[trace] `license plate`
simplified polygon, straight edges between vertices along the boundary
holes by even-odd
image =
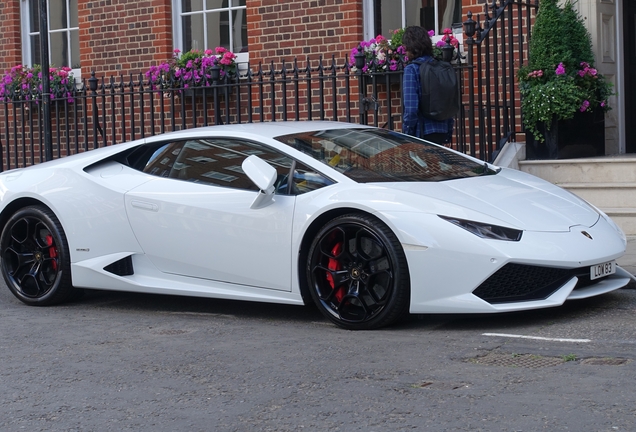
[[[604,263],[590,266],[590,279],[592,280],[609,275],[616,273],[616,261],[611,261]]]

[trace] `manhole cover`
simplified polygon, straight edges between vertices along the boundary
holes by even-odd
[[[526,354],[494,353],[489,353],[487,355],[468,359],[468,361],[473,363],[494,366],[514,367],[535,368],[549,367],[556,366],[565,362],[564,358],[556,357],[546,357],[538,355]]]

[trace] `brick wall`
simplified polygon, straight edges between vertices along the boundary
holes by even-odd
[[[254,65],[284,58],[289,60],[295,57],[304,58],[308,56],[313,59],[317,58],[321,55],[328,57],[335,55],[337,59],[344,59],[351,49],[363,38],[362,17],[362,0],[331,0],[293,1],[282,2],[278,0],[247,0],[248,41],[250,53],[250,62]]]
[[[137,74],[145,71],[153,64],[170,58],[172,51],[172,9],[170,0],[78,0],[80,49],[82,73],[85,78],[90,77],[90,71],[94,70],[97,76],[101,76]]]
[[[2,0],[0,3],[0,31],[0,71],[4,72],[14,66],[22,62],[21,57],[20,15],[20,2],[16,0],[10,1]]]

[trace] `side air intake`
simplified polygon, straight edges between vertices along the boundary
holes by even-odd
[[[108,266],[104,267],[104,270],[119,276],[129,276],[134,274],[133,264],[131,255],[121,259],[108,265]]]

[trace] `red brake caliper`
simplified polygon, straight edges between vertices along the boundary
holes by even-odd
[[[47,234],[45,238],[45,241],[48,247],[49,253],[50,258],[56,258],[57,256],[57,250],[55,246],[53,244],[53,238],[51,234]],[[52,261],[52,266],[53,270],[57,270],[57,261],[58,260],[54,259]]]
[[[342,267],[340,263],[337,259],[333,258],[329,258],[328,265],[328,269],[334,271],[339,271]],[[346,290],[342,286],[337,289],[335,296],[338,302],[341,302],[343,298]],[[333,256],[338,256],[342,251],[342,242],[336,244],[333,248],[331,252]],[[335,289],[335,283],[332,274],[327,272],[326,276],[327,280],[332,288]]]

